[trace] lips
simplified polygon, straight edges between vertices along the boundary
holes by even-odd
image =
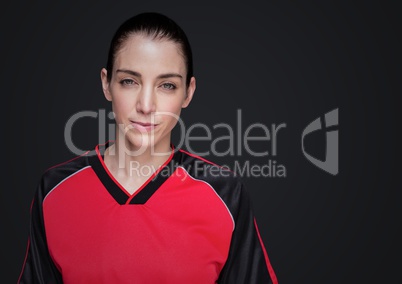
[[[136,121],[130,121],[132,126],[137,129],[140,130],[150,131],[151,130],[156,128],[158,124],[146,122]]]
[[[137,124],[143,126],[147,126],[145,127],[150,126],[154,126],[157,124],[148,123],[144,122],[132,121],[132,123]]]

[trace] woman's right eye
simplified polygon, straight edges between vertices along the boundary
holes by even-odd
[[[131,79],[124,79],[120,81],[120,84],[124,86],[130,86],[135,84],[135,81]]]

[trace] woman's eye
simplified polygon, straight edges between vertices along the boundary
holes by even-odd
[[[126,85],[128,86],[130,85],[134,85],[135,83],[135,81],[130,79],[124,79],[120,81],[121,86],[122,85]]]
[[[176,86],[174,84],[170,83],[165,83],[161,85],[163,86],[162,87],[165,89],[172,90],[176,89]]]

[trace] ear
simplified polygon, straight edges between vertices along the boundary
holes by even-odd
[[[102,68],[101,73],[101,79],[103,92],[105,97],[108,101],[112,101],[112,97],[110,93],[109,87],[109,83],[107,79],[107,70],[104,68]]]
[[[186,97],[182,104],[182,108],[186,108],[190,103],[193,97],[196,87],[196,81],[195,77],[192,77],[190,81],[189,85],[187,89],[187,92]]]

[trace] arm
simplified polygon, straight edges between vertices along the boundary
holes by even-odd
[[[268,283],[277,284],[278,282],[274,272],[271,266],[261,238],[258,229],[257,224],[253,215],[251,202],[249,197],[242,184],[240,184],[240,189],[238,192],[238,205],[233,216],[235,223],[235,228],[232,237],[228,258],[218,280],[218,283],[233,284],[237,283],[248,284],[259,284]]]
[[[30,230],[28,242],[27,252],[21,273],[17,283],[21,284],[30,283],[62,283],[62,278],[60,273],[54,264],[50,256],[47,244],[44,225],[42,206],[42,202],[44,197],[43,181],[37,190],[37,191],[31,206],[30,226]]]

